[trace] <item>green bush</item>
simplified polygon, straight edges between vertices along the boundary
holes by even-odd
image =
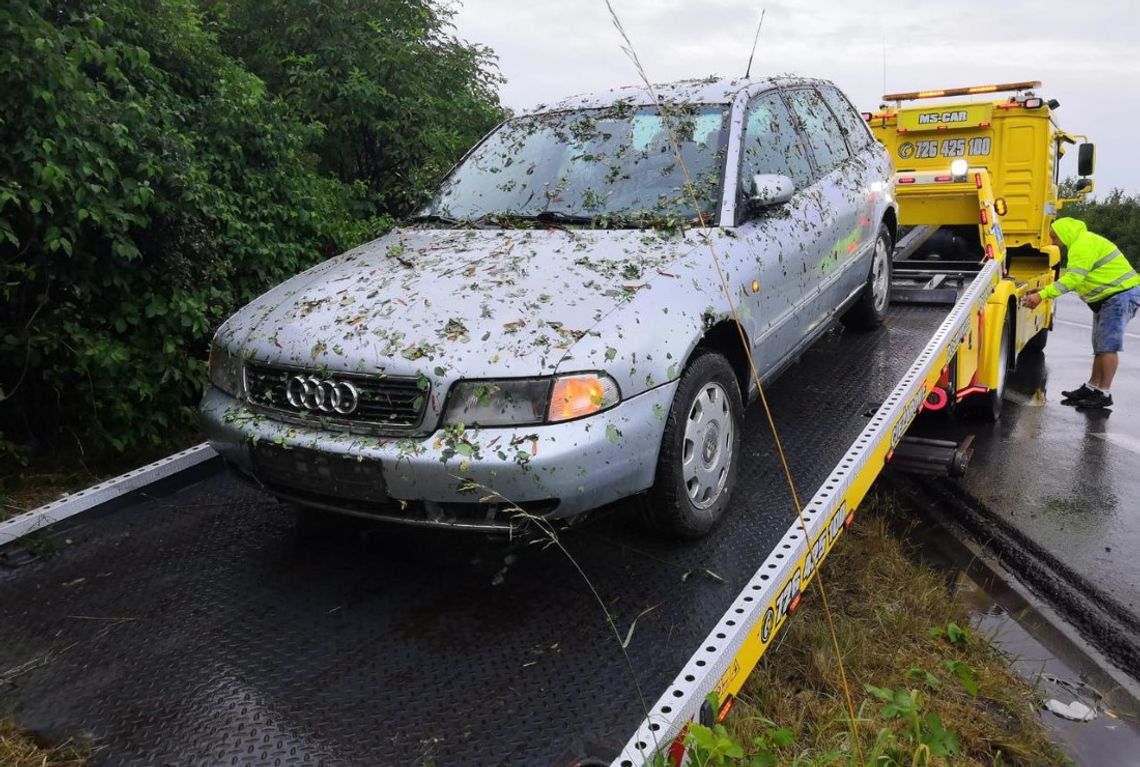
[[[1103,200],[1066,205],[1063,209],[1061,215],[1070,216],[1084,221],[1090,230],[1111,240],[1117,245],[1135,267],[1140,268],[1140,195],[1126,195],[1122,189],[1114,189],[1105,196]],[[1073,186],[1073,182],[1069,180],[1068,185]]]
[[[363,202],[364,190],[321,175],[303,148],[320,137],[317,128],[304,125],[251,74],[220,51],[213,35],[204,30],[195,6],[185,0],[114,0],[62,3],[10,0],[0,13],[0,90],[6,95],[0,130],[4,151],[0,158],[0,398],[0,436],[23,443],[48,443],[64,429],[97,447],[158,442],[189,422],[204,381],[207,342],[214,327],[230,312],[272,283],[365,238],[382,228]]]
[[[380,211],[397,216],[426,201],[426,194],[450,165],[504,116],[496,95],[500,80],[489,49],[456,39],[449,31],[453,10],[434,0],[224,0],[202,1],[211,24],[217,28],[224,52],[240,60],[276,94],[282,96],[293,113],[305,123],[321,123],[325,129],[311,145],[323,169],[344,180],[366,183]]]

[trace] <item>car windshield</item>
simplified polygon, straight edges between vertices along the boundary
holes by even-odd
[[[497,217],[627,226],[674,224],[703,220],[714,224],[718,212],[728,123],[728,105],[671,105],[662,115],[656,107],[637,107],[621,102],[607,108],[557,112],[520,117],[505,122],[464,160],[444,182],[435,200],[420,216],[453,221],[467,221]],[[685,190],[685,179],[668,136],[667,124],[674,126],[681,156],[693,187],[693,195]]]

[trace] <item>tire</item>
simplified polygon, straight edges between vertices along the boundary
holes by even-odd
[[[1047,344],[1050,329],[1044,328],[1032,337],[1025,345],[1022,350],[1023,352],[1027,351],[1034,352],[1042,352],[1045,348]]]
[[[698,539],[709,533],[721,518],[730,501],[738,469],[743,415],[743,407],[736,375],[725,357],[715,352],[699,350],[682,375],[667,418],[657,466],[655,484],[644,499],[645,518],[655,532],[686,539]]]
[[[1003,395],[1006,381],[1013,365],[1012,343],[1013,337],[1013,319],[1015,312],[1011,306],[1007,311],[1003,325],[1002,340],[1002,348],[999,355],[999,382],[997,387],[983,394],[975,395],[966,402],[966,413],[972,419],[994,423],[999,420],[1003,404]]]
[[[882,325],[888,311],[890,303],[891,261],[892,243],[889,232],[885,224],[880,224],[872,254],[872,261],[865,285],[855,304],[842,315],[841,321],[846,327],[856,330],[872,330]]]
[[[940,228],[935,232],[910,256],[910,260],[967,260],[974,255],[969,242],[960,232],[957,227],[950,226]]]

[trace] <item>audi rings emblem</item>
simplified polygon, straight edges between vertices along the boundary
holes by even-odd
[[[353,413],[359,404],[359,391],[353,384],[343,381],[320,379],[314,376],[292,375],[286,383],[286,399],[294,408],[346,415]]]

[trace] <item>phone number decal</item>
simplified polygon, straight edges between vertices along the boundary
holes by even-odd
[[[969,139],[957,138],[938,140],[921,140],[913,142],[905,142],[899,145],[898,156],[902,159],[931,159],[940,157],[987,156],[991,153],[992,141],[990,137],[978,137]]]

